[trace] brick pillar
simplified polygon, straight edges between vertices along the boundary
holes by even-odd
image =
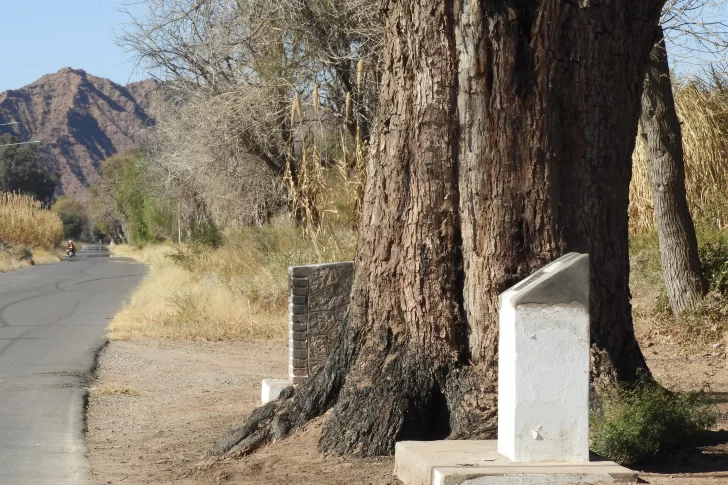
[[[289,267],[289,376],[293,383],[299,383],[313,373],[325,362],[342,327],[348,323],[348,314],[354,268],[353,262],[343,262],[326,264]]]

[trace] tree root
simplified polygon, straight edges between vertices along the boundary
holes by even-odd
[[[319,450],[336,455],[377,456],[393,454],[396,441],[443,439],[450,437],[475,439],[494,436],[496,424],[495,370],[490,366],[481,367],[444,365],[439,368],[429,357],[413,354],[387,332],[382,332],[373,339],[370,333],[365,349],[355,352],[346,351],[358,347],[358,335],[349,340],[342,338],[329,361],[319,372],[297,387],[286,388],[276,400],[255,410],[244,425],[226,436],[209,454],[243,456],[254,452],[262,446],[283,439],[308,422],[332,410],[322,430]]]
[[[450,411],[450,425],[451,431],[448,438],[462,440],[471,439],[495,439],[497,435],[497,367],[493,364],[482,364],[477,366],[465,366],[451,370],[447,378],[445,391]]]
[[[217,446],[208,452],[208,455],[221,455],[226,454],[242,456],[255,452],[260,447],[284,438],[308,422],[322,415],[335,404],[353,358],[352,354],[358,347],[359,335],[347,328],[340,336],[328,361],[315,375],[296,387],[291,386],[283,390],[277,399],[255,410],[248,418],[244,425],[225,436]]]
[[[445,438],[449,433],[449,418],[446,401],[430,365],[427,361],[416,359],[403,348],[389,348],[389,351],[366,351],[361,354],[366,360],[359,361],[353,369],[335,407],[324,425],[319,447],[320,451],[337,455],[376,456],[393,454],[395,441],[406,440]]]

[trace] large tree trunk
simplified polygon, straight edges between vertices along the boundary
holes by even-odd
[[[662,270],[668,296],[673,312],[677,315],[699,303],[708,291],[708,284],[702,272],[695,229],[686,198],[684,158],[680,123],[675,108],[667,54],[662,27],[657,26],[654,36],[654,45],[651,52],[645,78],[640,121],[641,135],[645,143],[647,164],[652,191],[661,257]]]
[[[628,192],[645,62],[662,0],[518,1],[384,0],[382,6],[386,19],[379,115],[372,139],[358,248],[349,327],[342,334],[331,360],[311,379],[253,414],[246,425],[223,442],[217,453],[232,449],[245,454],[265,442],[285,436],[298,426],[330,409],[319,447],[327,452],[375,455],[391,453],[397,440],[492,437],[496,429],[498,294],[549,261],[569,251],[589,252],[592,264],[592,338],[623,380],[633,380],[647,367],[634,337],[628,287]]]

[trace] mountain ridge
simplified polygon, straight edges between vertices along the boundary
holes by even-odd
[[[88,202],[87,187],[100,181],[99,168],[102,161],[143,141],[146,129],[155,123],[149,111],[159,84],[151,79],[122,86],[107,79],[94,76],[83,70],[66,67],[55,73],[46,75],[26,86],[0,93],[0,123],[18,121],[18,125],[0,126],[0,133],[11,133],[23,141],[40,140],[38,156],[48,170],[59,173],[61,182],[56,192],[71,196],[83,202]]]

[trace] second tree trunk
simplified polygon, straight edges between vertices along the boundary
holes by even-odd
[[[660,248],[662,269],[668,298],[673,311],[677,316],[701,301],[707,291],[707,283],[702,272],[698,252],[698,245],[693,221],[689,210],[686,196],[684,158],[680,123],[676,112],[667,55],[662,28],[658,26],[653,37],[655,42],[650,56],[644,84],[640,122],[641,135],[644,141]]]

